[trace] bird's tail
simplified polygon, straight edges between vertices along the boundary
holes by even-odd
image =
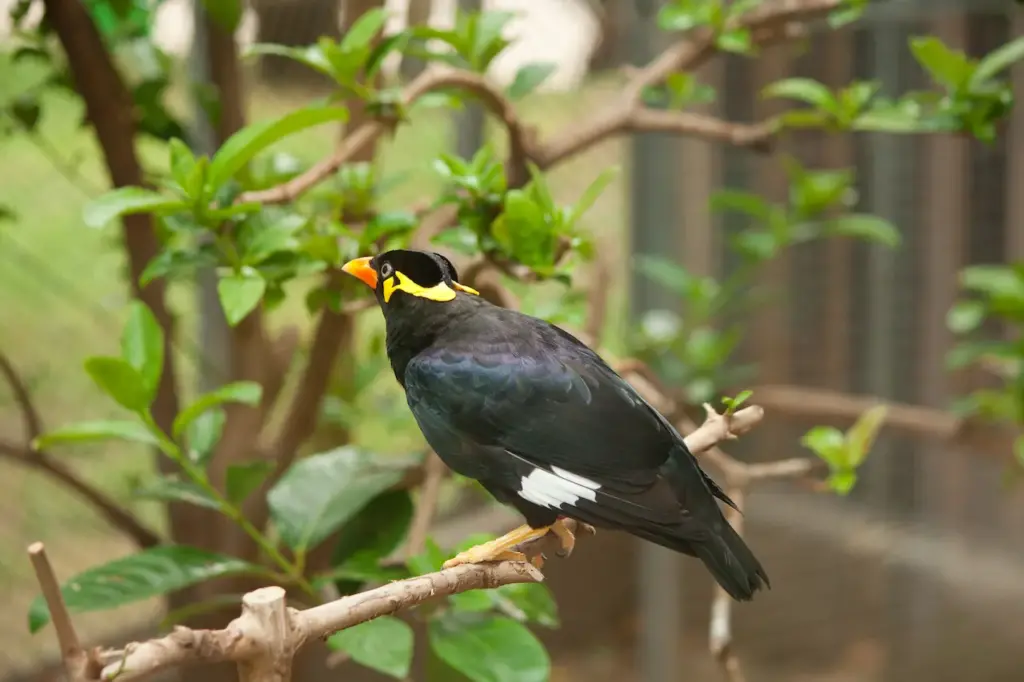
[[[733,598],[740,601],[750,600],[756,591],[771,585],[763,567],[740,535],[727,522],[706,541],[690,542],[695,555],[702,560],[720,586]]]
[[[758,590],[770,586],[768,576],[758,560],[739,534],[724,520],[724,519],[720,528],[708,529],[697,538],[691,527],[676,533],[672,527],[662,527],[655,530],[650,526],[634,530],[635,534],[669,549],[697,557],[703,562],[718,584],[736,601],[749,601]]]
[[[702,471],[693,455],[683,446],[678,452],[674,452],[664,471],[681,504],[690,511],[691,520],[675,529],[666,528],[659,538],[651,538],[654,542],[701,559],[720,586],[736,600],[747,601],[759,590],[770,586],[770,582],[764,569],[744,540],[727,521],[715,498],[731,501]]]

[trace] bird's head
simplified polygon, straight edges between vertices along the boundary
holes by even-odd
[[[443,303],[455,300],[458,291],[478,296],[478,291],[459,283],[457,270],[448,258],[438,253],[399,249],[389,251],[373,257],[362,257],[351,260],[343,266],[342,271],[358,278],[373,289],[382,309],[404,302],[427,301]]]

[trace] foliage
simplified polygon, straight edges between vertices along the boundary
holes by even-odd
[[[764,302],[749,293],[760,268],[789,248],[815,240],[839,237],[855,238],[895,248],[901,243],[898,230],[888,222],[876,216],[846,212],[856,200],[853,170],[812,170],[802,167],[795,159],[786,158],[783,165],[790,183],[788,203],[778,206],[753,193],[735,190],[722,190],[711,196],[711,207],[715,212],[737,214],[749,225],[729,236],[729,245],[739,258],[739,265],[721,281],[711,276],[696,276],[669,260],[658,256],[639,256],[635,263],[642,273],[672,293],[683,304],[680,311],[657,309],[645,313],[632,343],[634,354],[658,367],[672,383],[682,387],[689,402],[697,404],[711,400],[716,394],[750,375],[750,369],[732,363],[732,356],[742,342],[745,329],[744,315]]]
[[[975,367],[995,376],[1000,384],[999,388],[982,388],[974,391],[957,406],[966,415],[975,415],[994,422],[1010,424],[1019,428],[1024,426],[1024,293],[1024,263],[1015,263],[1008,265],[979,265],[968,267],[961,272],[960,281],[965,296],[954,305],[947,317],[947,326],[963,340],[948,355],[947,364],[952,369]],[[1019,464],[1024,468],[1024,435],[1019,435],[1014,442],[1014,455]]]
[[[296,178],[305,168],[273,151],[274,144],[307,129],[348,120],[350,100],[361,100],[377,122],[393,127],[408,120],[410,106],[400,90],[376,78],[387,55],[397,52],[482,75],[509,44],[504,32],[512,16],[506,12],[459,13],[452,29],[415,27],[385,36],[383,9],[360,16],[341,40],[326,38],[306,47],[254,45],[249,54],[287,56],[329,77],[336,89],[328,99],[247,126],[233,134],[212,156],[195,155],[183,141],[183,128],[163,104],[172,71],[170,61],[136,31],[105,30],[106,43],[126,67],[139,132],[165,143],[167,172],[152,172],[153,187],[120,187],[93,199],[83,214],[83,223],[98,230],[129,214],[154,215],[162,245],[139,281],[191,279],[200,269],[214,268],[220,302],[229,325],[237,326],[287,301],[290,284],[317,281],[305,301],[310,314],[338,314],[369,294],[329,276],[349,257],[409,245],[419,219],[411,212],[382,210],[383,182],[374,163],[349,163],[326,175],[317,188],[288,202],[270,204],[259,192]],[[157,449],[177,464],[181,474],[150,479],[135,492],[139,497],[197,505],[229,518],[263,553],[259,564],[170,543],[116,559],[73,578],[63,587],[71,608],[92,611],[157,596],[215,577],[254,573],[292,588],[314,604],[325,587],[352,594],[365,584],[438,570],[447,554],[433,543],[402,567],[383,561],[404,544],[413,516],[412,496],[400,484],[421,457],[384,457],[372,443],[349,444],[300,458],[278,471],[281,453],[257,453],[211,474],[230,413],[261,407],[265,389],[253,381],[234,382],[200,396],[181,408],[169,430],[159,426],[152,412],[170,342],[149,308],[133,302],[117,355],[88,358],[84,368],[100,391],[127,413],[124,419],[65,425],[35,439],[37,449],[115,439]],[[729,237],[740,264],[723,278],[695,275],[663,258],[641,257],[635,265],[673,294],[682,308],[646,313],[630,347],[682,390],[689,403],[707,402],[752,374],[731,361],[745,334],[742,317],[756,301],[747,291],[759,269],[791,247],[819,239],[853,238],[898,248],[898,229],[878,217],[857,213],[852,169],[816,170],[786,158],[782,163],[790,186],[787,202],[776,204],[748,192],[725,190],[711,198],[714,211],[739,215],[745,226]],[[446,185],[433,207],[454,204],[457,220],[432,237],[434,245],[485,259],[499,269],[567,287],[595,249],[582,219],[613,178],[614,169],[592,174],[588,188],[569,206],[556,199],[542,167],[525,161],[519,181],[489,144],[468,159],[442,153],[432,164]],[[778,117],[776,130],[816,128],[832,132],[964,132],[989,141],[1013,100],[1004,70],[1024,55],[1024,38],[974,60],[930,37],[913,38],[908,47],[939,89],[884,98],[877,83],[855,82],[835,92],[808,78],[771,83],[762,94],[803,103]],[[429,645],[438,659],[474,682],[538,681],[550,678],[550,660],[529,626],[555,627],[556,606],[543,585],[516,585],[449,597],[417,614],[428,621]],[[758,47],[748,22],[761,0],[671,0],[659,13],[659,25],[670,33],[706,32],[719,50],[754,57]],[[969,268],[963,283],[974,296],[951,312],[951,326],[966,334],[992,316],[1018,327],[1024,320],[1024,268]],[[358,662],[399,680],[407,676],[415,642],[408,623],[386,616],[335,634],[328,644]],[[829,486],[842,495],[850,490],[886,413],[877,407],[845,432],[817,426],[802,442],[830,466]],[[959,350],[960,364],[998,358],[1007,378],[1004,392],[975,393],[974,406],[1000,418],[1024,422],[1024,347],[1017,341],[967,345]],[[73,87],[45,23],[31,29],[25,0],[12,10],[21,43],[13,58],[40,60],[49,70],[39,89]],[[676,73],[644,91],[644,101],[679,109],[714,98],[714,92],[689,73]],[[35,91],[0,105],[0,129],[33,136],[44,112]],[[385,369],[379,334],[368,345],[373,359],[357,365],[348,401],[329,402],[343,423],[352,424],[351,405]],[[502,96],[515,101],[540,88],[553,71],[551,63],[524,65]],[[234,0],[207,0],[207,10],[225,29],[237,26],[242,6]],[[257,497],[269,507],[269,524],[258,528],[242,510]],[[829,16],[834,26],[854,19],[866,3],[849,0]],[[309,552],[329,542],[332,550],[328,568],[308,566]],[[481,92],[444,88],[445,101],[457,104]],[[576,309],[568,295],[548,317],[570,319]],[[46,623],[45,610],[37,599],[29,616],[33,631]],[[745,391],[722,401],[731,414],[751,396]]]
[[[863,464],[886,417],[887,409],[886,405],[878,405],[863,413],[859,419],[844,433],[834,427],[820,426],[814,427],[802,437],[801,443],[812,451],[828,465],[830,473],[827,483],[832,490],[842,495],[848,494],[857,482],[857,470]]]

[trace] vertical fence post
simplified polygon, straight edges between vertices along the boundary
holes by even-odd
[[[484,143],[484,135],[485,117],[481,106],[476,101],[465,101],[463,110],[455,112],[456,134],[456,150],[458,155],[464,158],[471,158]],[[458,11],[467,12],[477,12],[481,10],[482,0],[458,0]]]
[[[648,542],[637,541],[639,545],[637,579],[640,627],[637,645],[639,679],[643,682],[676,682],[679,678],[679,650],[682,638],[680,560],[677,554]],[[678,141],[669,134],[644,133],[632,135],[630,151],[631,182],[630,201],[630,220],[633,254],[670,254],[680,252],[675,243],[679,232],[677,187]],[[659,3],[655,0],[637,0],[630,27],[623,32],[628,42],[628,57],[633,64],[643,64],[654,56],[660,36],[657,29],[656,20]],[[679,304],[648,279],[636,274],[630,274],[630,311],[635,320],[646,311],[656,307],[675,308]]]
[[[201,268],[196,275],[196,286],[199,348],[198,389],[202,393],[214,389],[226,380],[230,366],[230,346],[229,329],[220,304],[217,289],[217,278],[213,268]],[[192,0],[194,30],[192,48],[189,59],[189,74],[196,91],[202,91],[210,85],[210,71],[207,35],[208,29],[208,17],[200,0]],[[213,123],[198,96],[193,96],[193,118],[189,132],[191,146],[194,153],[211,155],[217,150]]]

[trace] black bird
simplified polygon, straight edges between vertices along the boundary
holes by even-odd
[[[528,524],[452,558],[445,566],[523,557],[510,549],[517,544],[553,531],[567,553],[575,540],[562,521],[565,517],[598,527],[618,529],[702,560],[720,585],[736,600],[748,600],[770,581],[760,563],[725,518],[715,498],[735,507],[726,494],[702,471],[677,431],[591,349],[567,332],[540,319],[493,305],[459,282],[456,268],[441,254],[394,249],[378,256],[352,259],[342,269],[373,288],[386,320],[386,348],[394,373],[406,392],[407,402],[428,444],[451,469],[482,484],[498,501],[515,507]]]

